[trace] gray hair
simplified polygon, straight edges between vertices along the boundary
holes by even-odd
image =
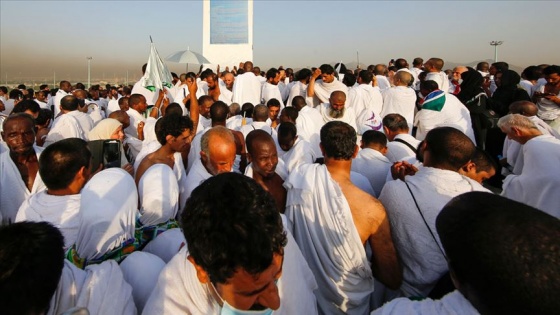
[[[520,128],[525,129],[538,129],[534,123],[528,117],[518,114],[508,114],[508,115],[501,117],[497,123],[498,127],[506,132],[510,132],[512,127]]]

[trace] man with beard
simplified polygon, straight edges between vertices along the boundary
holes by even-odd
[[[319,106],[320,112],[323,118],[324,123],[327,123],[331,121],[342,121],[348,124],[354,128],[354,130],[357,130],[356,120],[356,116],[352,108],[345,108],[346,96],[345,92],[339,90],[332,92],[329,99],[329,103],[324,103]]]
[[[277,168],[279,160],[275,143],[271,135],[263,130],[254,130],[249,133],[246,138],[247,150],[247,157],[250,164],[245,171],[245,175],[252,178],[267,191],[272,195],[275,201],[276,207],[281,214],[285,212],[287,190],[283,186],[284,180],[277,172]]]
[[[278,86],[279,81],[280,83],[281,75],[277,68],[272,68],[267,71],[266,76],[266,82],[263,84],[262,89],[261,97],[262,97],[261,103],[266,105],[268,101],[272,99],[277,99],[280,103],[280,108],[281,110],[284,106],[283,98],[280,90]]]
[[[209,72],[206,77],[207,87],[208,85],[208,91],[207,95],[212,97],[213,101],[220,101],[224,102],[228,107],[232,102],[232,96],[233,96],[232,92],[222,86],[220,86],[218,78],[216,74]]]

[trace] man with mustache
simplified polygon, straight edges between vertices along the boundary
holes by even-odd
[[[344,122],[348,124],[354,128],[354,130],[357,130],[356,119],[356,115],[353,109],[345,107],[346,101],[346,93],[342,91],[335,91],[330,94],[329,103],[324,103],[319,105],[319,109],[322,116],[325,124],[331,121],[340,121]]]

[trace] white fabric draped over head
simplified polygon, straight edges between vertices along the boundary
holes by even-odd
[[[155,225],[166,222],[170,219],[175,218],[179,207],[179,193],[178,180],[173,171],[168,165],[162,164],[154,164],[144,173],[138,184],[138,190],[140,197],[141,204],[139,221],[144,225]]]
[[[97,140],[103,140],[110,139],[112,135],[118,127],[123,125],[117,120],[112,118],[107,118],[99,122],[88,134],[88,138],[90,141]]]
[[[140,251],[136,251],[131,254],[119,265],[121,269],[126,282],[132,286],[132,295],[139,314],[143,309],[157,282],[160,272],[164,268],[166,263],[158,257],[152,254]]]
[[[132,288],[125,280],[118,264],[114,261],[109,260],[97,265],[92,265],[87,267],[83,270],[79,269],[66,259],[63,271],[57,289],[51,300],[49,310],[46,315],[56,315],[75,307],[87,307],[89,314],[124,315],[138,314],[132,296]]]
[[[108,252],[118,247],[125,241],[134,237],[135,229],[135,218],[137,213],[138,195],[133,178],[124,170],[117,168],[111,168],[102,171],[95,175],[85,186],[82,190],[81,209],[82,220],[78,233],[76,250],[80,257],[89,260],[99,258]]]
[[[179,228],[174,228],[164,232],[159,235],[154,239],[147,244],[142,251],[153,254],[157,256],[163,260],[166,264],[175,256],[186,243],[183,233]]]

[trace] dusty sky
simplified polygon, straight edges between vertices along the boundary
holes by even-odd
[[[488,44],[493,40],[501,40],[505,43],[499,47],[498,58],[518,67],[544,63],[560,64],[560,43],[558,39],[557,15],[560,10],[560,1],[309,1],[274,1],[254,0],[254,63],[264,69],[281,65],[295,68],[308,67],[341,60],[346,63],[356,62],[358,50],[361,64],[387,63],[391,58],[403,57],[411,62],[414,57],[440,57],[449,62],[471,64],[477,61],[494,58],[494,48]],[[13,81],[51,82],[66,79],[74,83],[87,80],[87,57],[91,55],[92,80],[123,81],[128,70],[129,81],[136,81],[140,76],[140,66],[147,61],[149,50],[149,36],[151,35],[162,58],[189,46],[191,50],[202,52],[202,1],[12,1],[0,0],[0,82]],[[185,71],[185,65],[168,63],[170,70],[179,73]]]

